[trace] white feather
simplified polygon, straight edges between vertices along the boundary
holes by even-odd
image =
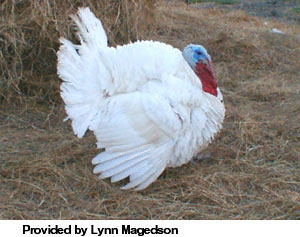
[[[157,179],[166,167],[182,165],[187,162],[210,142],[214,135],[221,127],[225,111],[220,90],[218,98],[202,91],[202,83],[183,57],[181,51],[163,43],[151,41],[140,41],[115,48],[107,46],[107,38],[101,23],[88,8],[80,8],[77,15],[72,17],[78,28],[78,36],[80,40],[80,45],[75,45],[65,39],[61,39],[62,44],[58,53],[58,73],[63,82],[61,86],[61,95],[65,103],[68,116],[72,121],[72,126],[76,135],[82,137],[88,128],[92,130],[97,138],[97,146],[106,150],[94,158],[92,162],[95,166],[94,171],[101,178],[111,177],[113,183],[129,177],[129,183],[122,188],[140,190],[144,189]]]

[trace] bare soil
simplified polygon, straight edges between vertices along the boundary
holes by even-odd
[[[247,12],[252,15],[262,17],[269,19],[275,19],[284,21],[295,24],[300,24],[300,1],[296,0],[241,0],[237,3],[233,4],[219,4],[211,2],[204,3],[192,4],[196,7],[203,8],[214,8],[218,9],[237,10],[242,10]]]

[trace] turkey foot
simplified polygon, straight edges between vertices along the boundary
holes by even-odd
[[[205,160],[209,160],[213,158],[212,153],[210,152],[205,152],[203,153],[201,152],[199,153],[195,156],[194,156],[192,160],[193,162],[197,162]]]

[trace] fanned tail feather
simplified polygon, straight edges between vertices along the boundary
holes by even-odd
[[[71,17],[76,24],[76,25],[78,29],[77,35],[81,42],[81,44],[85,44],[89,47],[94,47],[97,49],[105,47],[107,47],[107,37],[100,20],[96,18],[96,16],[91,12],[89,8],[79,8],[77,15],[71,15]]]
[[[77,14],[72,16],[72,18],[76,24],[78,29],[77,35],[81,43],[80,45],[76,45],[63,38],[60,39],[61,45],[58,54],[57,52],[58,62],[57,69],[59,77],[64,81],[61,86],[61,96],[65,102],[65,106],[68,116],[72,121],[72,126],[75,133],[78,137],[82,137],[99,111],[102,102],[106,92],[106,87],[105,86],[110,77],[108,72],[101,60],[100,55],[101,49],[107,47],[107,37],[101,23],[90,10],[89,8],[80,8]]]

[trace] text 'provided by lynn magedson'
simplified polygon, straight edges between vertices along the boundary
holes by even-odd
[[[62,227],[58,225],[48,225],[44,227],[35,227],[30,225],[24,224],[22,231],[23,235],[43,235],[52,236],[67,235],[89,236],[93,235],[96,236],[100,236],[115,235],[113,236],[122,235],[133,235],[142,236],[150,234],[155,235],[179,235],[179,230],[175,227],[170,228],[168,227],[163,227],[156,225],[151,226],[147,227],[135,227],[129,224],[125,225],[121,225],[116,227],[103,227],[92,225],[83,227],[78,225],[70,225]]]

